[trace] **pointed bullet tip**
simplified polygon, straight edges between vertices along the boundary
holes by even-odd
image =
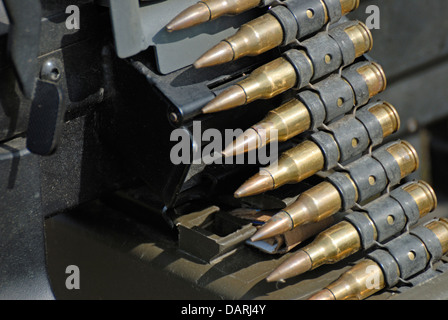
[[[213,113],[235,108],[244,105],[246,102],[246,94],[244,90],[238,85],[234,85],[229,88],[220,94],[203,108],[202,111],[205,114],[209,113]]]
[[[260,238],[255,235],[251,237],[250,240],[252,242],[256,242],[260,240],[257,238]]]
[[[267,223],[263,226],[251,237],[251,241],[255,242],[272,238],[276,236],[284,233],[291,230],[295,226],[293,226],[291,218],[286,212],[282,211],[273,216]]]
[[[208,114],[213,113],[221,111],[219,110],[216,111],[214,110],[218,108],[216,108],[214,103],[213,102],[213,101],[207,105],[202,109],[202,113],[204,114]]]
[[[233,61],[234,57],[233,47],[226,41],[221,41],[221,42],[201,56],[194,64],[194,67],[197,69],[214,66],[222,64]]]
[[[192,27],[199,24],[209,21],[211,16],[210,9],[209,11],[208,6],[203,3],[198,3],[186,9],[178,15],[170,22],[167,24],[166,28],[168,32],[172,32]]]
[[[274,181],[271,175],[267,174],[266,175],[262,175],[258,173],[245,182],[243,185],[238,188],[235,192],[239,197],[246,197],[255,195],[260,194],[264,192],[269,191],[274,189]]]
[[[285,281],[286,280],[273,276],[269,275],[266,279],[266,281],[270,283],[275,282],[280,282],[284,283]]]
[[[231,145],[229,145],[226,149],[221,152],[222,156],[226,158],[230,157],[234,155],[233,148],[232,150]]]
[[[201,62],[198,60],[193,63],[193,67],[196,69],[201,69],[202,67]]]
[[[254,242],[266,240],[266,238],[264,238],[262,234],[257,234],[257,233],[253,235],[250,239],[251,242]]]
[[[312,262],[308,254],[305,251],[301,250],[285,261],[277,268],[266,278],[269,282],[280,281],[294,277],[302,274],[312,269]]]
[[[243,134],[237,137],[232,143],[227,146],[223,152],[228,157],[232,156],[236,156],[258,149],[262,144],[260,137],[257,132],[257,131],[252,128],[246,130]]]

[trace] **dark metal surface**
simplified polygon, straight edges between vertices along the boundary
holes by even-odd
[[[443,273],[440,271],[436,271],[433,277],[416,285],[410,290],[406,290],[402,293],[393,297],[392,300],[403,300],[410,301],[414,300],[419,301],[423,299],[428,300],[437,300],[444,301],[448,300],[448,293],[446,289],[446,285],[448,280],[448,272]]]
[[[270,256],[242,244],[230,255],[218,262],[207,263],[179,250],[174,220],[180,216],[214,204],[232,207],[279,208],[279,198],[295,196],[307,188],[308,184],[286,187],[258,198],[236,200],[231,196],[236,187],[258,170],[258,166],[173,165],[169,158],[172,128],[181,127],[191,133],[193,120],[201,120],[202,130],[211,129],[247,128],[261,119],[267,111],[278,106],[294,93],[289,92],[275,99],[261,102],[217,116],[200,116],[200,107],[229,85],[260,65],[280,54],[277,49],[256,58],[242,59],[236,63],[205,70],[195,70],[188,66],[161,76],[155,53],[152,47],[129,60],[116,57],[109,10],[89,0],[77,2],[81,10],[81,30],[67,30],[65,9],[72,1],[43,1],[39,51],[29,70],[47,80],[53,76],[45,72],[38,74],[50,59],[60,75],[56,80],[64,97],[65,117],[58,149],[50,157],[38,157],[25,150],[25,140],[32,101],[23,94],[12,63],[7,54],[8,39],[5,32],[11,28],[0,18],[0,171],[0,255],[2,264],[0,297],[23,299],[54,298],[46,275],[45,252],[42,221],[47,216],[46,227],[49,269],[56,298],[81,298],[218,299],[261,298],[278,299],[305,298],[335,279],[360,257],[318,270],[301,278],[277,285],[265,283],[264,277],[287,256]],[[384,67],[389,83],[388,90],[378,97],[394,104],[403,120],[400,135],[416,146],[422,159],[421,170],[411,178],[422,178],[434,184],[439,199],[447,192],[446,181],[448,93],[448,31],[445,15],[448,4],[443,0],[396,0],[386,1],[368,0],[350,17],[366,21],[365,9],[370,4],[377,4],[381,13],[381,30],[373,30],[374,46],[371,56]],[[411,298],[446,298],[446,274],[407,290],[395,287],[396,297]],[[145,210],[133,207],[131,203],[113,201],[100,206],[89,202],[129,186],[142,187],[137,195]],[[73,263],[81,268],[81,290],[68,291],[65,287],[65,268]],[[31,49],[25,54],[35,54],[35,39],[23,45]],[[387,290],[372,299],[391,298]],[[435,216],[448,216],[443,208]],[[77,209],[69,214],[62,213],[71,209]]]
[[[3,178],[0,183],[0,258],[1,264],[0,281],[1,285],[0,294],[0,299],[53,299],[53,294],[47,274],[46,261],[46,249],[44,234],[44,217],[42,207],[41,176],[38,157],[26,150],[24,138],[18,138],[0,146],[0,170]]]
[[[53,217],[46,222],[49,264],[49,270],[56,297],[60,299],[114,299],[221,300],[249,299],[278,300],[305,299],[338,278],[354,264],[364,258],[367,253],[358,253],[345,260],[333,265],[326,265],[302,275],[288,280],[284,283],[267,283],[264,278],[276,267],[291,256],[294,252],[282,255],[270,255],[241,243],[231,254],[210,263],[179,249],[176,232],[169,231],[161,218],[154,215],[148,215],[147,209],[109,198],[99,202],[87,204],[71,212]],[[81,290],[67,290],[65,286],[65,267],[70,264],[79,265],[81,276]],[[389,299],[402,296],[403,291],[410,295],[413,289],[402,284],[384,292],[370,299]],[[423,223],[437,217],[447,217],[448,213],[446,207],[442,207],[420,222]],[[442,293],[446,289],[439,285],[439,289]],[[423,284],[421,278],[415,285]]]
[[[36,154],[43,155],[50,155],[57,148],[60,138],[61,128],[64,122],[65,112],[65,105],[62,94],[58,86],[53,83],[38,80],[36,88],[36,93],[32,103],[27,134],[27,149]],[[54,78],[59,76],[55,73]]]
[[[255,233],[256,229],[251,223],[220,211],[219,207],[211,207],[202,211],[185,215],[177,219],[176,223],[179,233],[178,245],[180,249],[198,258],[210,263],[216,259],[222,259],[224,255],[228,254]]]
[[[24,95],[30,100],[33,96],[38,71],[37,58],[39,51],[40,35],[41,30],[40,25],[42,17],[42,11],[40,1],[28,0],[20,1],[8,0],[4,0],[5,8],[10,22],[9,29],[8,45],[11,58]],[[28,10],[23,10],[24,6]]]

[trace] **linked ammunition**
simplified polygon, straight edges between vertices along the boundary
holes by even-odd
[[[243,184],[235,193],[235,197],[239,198],[254,195],[278,188],[286,184],[298,183],[320,171],[333,169],[340,163],[346,162],[365,152],[368,148],[380,145],[385,138],[398,131],[400,126],[400,118],[395,108],[386,102],[374,102],[357,111],[356,115],[348,115],[328,126],[328,131],[319,131],[311,135],[310,139],[283,153],[277,161],[267,168],[262,168],[258,173]]]
[[[421,181],[408,183],[396,189],[390,193],[366,205],[362,211],[355,211],[347,215],[344,220],[319,234],[313,242],[300,250],[282,264],[267,277],[268,282],[287,279],[317,268],[322,265],[336,263],[361,250],[367,250],[373,247],[377,241],[381,243],[399,234],[406,228],[416,224],[420,219],[435,209],[437,205],[437,199],[434,191],[428,183]]]
[[[171,21],[167,24],[166,29],[170,32],[189,28],[218,18],[225,15],[237,15],[244,12],[259,6],[267,6],[274,2],[274,0],[203,0],[184,10]]]
[[[387,83],[386,77],[381,66],[373,62],[359,62],[345,69],[342,73],[333,75],[313,85],[314,90],[306,90],[299,93],[296,98],[269,112],[264,119],[247,130],[232,143],[223,150],[223,156],[234,156],[263,147],[276,140],[282,142],[286,141],[308,130],[315,130],[352,110],[355,104],[362,105],[366,104],[372,97],[385,90]]]
[[[359,0],[338,0],[334,1],[326,0],[286,0],[283,5],[271,8],[268,13],[242,26],[236,34],[224,40],[200,57],[195,64],[195,67],[200,68],[222,64],[227,62],[234,61],[246,56],[255,56],[280,46],[285,46],[295,41],[320,30],[330,21],[335,24],[344,15],[356,9],[359,5]]]
[[[303,49],[292,49],[285,52],[283,56],[255,70],[247,78],[232,86],[220,94],[203,108],[203,113],[209,113],[222,111],[248,104],[259,99],[269,99],[282,93],[291,88],[301,89],[312,81],[317,80],[345,65],[350,65],[358,57],[372,49],[373,42],[370,30],[362,23],[358,21],[351,21],[337,26],[331,31],[336,32],[341,36],[332,38],[328,32],[322,32],[302,43]]]
[[[296,201],[277,214],[261,228],[257,232],[250,240],[254,241],[266,239],[285,232],[303,224],[320,221],[341,210],[345,211],[353,207],[356,203],[361,204],[384,191],[389,187],[399,184],[400,180],[417,170],[419,165],[418,155],[414,147],[405,141],[396,141],[379,148],[372,153],[364,156],[346,166],[343,171],[337,171],[329,176],[322,182],[301,194]]]
[[[448,252],[448,219],[443,218],[435,221],[432,221],[424,226],[416,228],[387,243],[386,245],[368,255],[367,259],[363,260],[341,276],[340,278],[321,291],[313,295],[309,300],[363,300],[386,288],[391,288],[398,284],[400,279],[407,280],[419,273],[426,270],[430,262],[434,263],[441,259],[442,256]]]

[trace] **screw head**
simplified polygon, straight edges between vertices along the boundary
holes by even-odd
[[[56,59],[53,58],[46,60],[43,64],[41,68],[40,76],[42,80],[56,82],[60,80],[62,73],[62,68],[61,63]]]

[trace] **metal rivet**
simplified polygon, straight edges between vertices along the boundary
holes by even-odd
[[[314,19],[314,11],[312,9],[308,9],[306,13],[307,13],[308,18],[312,19],[313,17]]]
[[[172,122],[177,123],[179,119],[178,120],[178,116],[175,112],[171,112],[169,116],[169,118]]]
[[[52,58],[45,61],[42,66],[40,74],[41,79],[44,80],[51,81],[55,82],[60,80],[61,76],[61,69],[62,67],[60,62],[56,59]]]
[[[389,225],[393,225],[395,221],[395,218],[392,216],[388,216],[387,219],[387,221]]]
[[[414,133],[418,131],[419,127],[419,125],[418,121],[414,118],[410,118],[407,122],[407,128],[410,133]]]

